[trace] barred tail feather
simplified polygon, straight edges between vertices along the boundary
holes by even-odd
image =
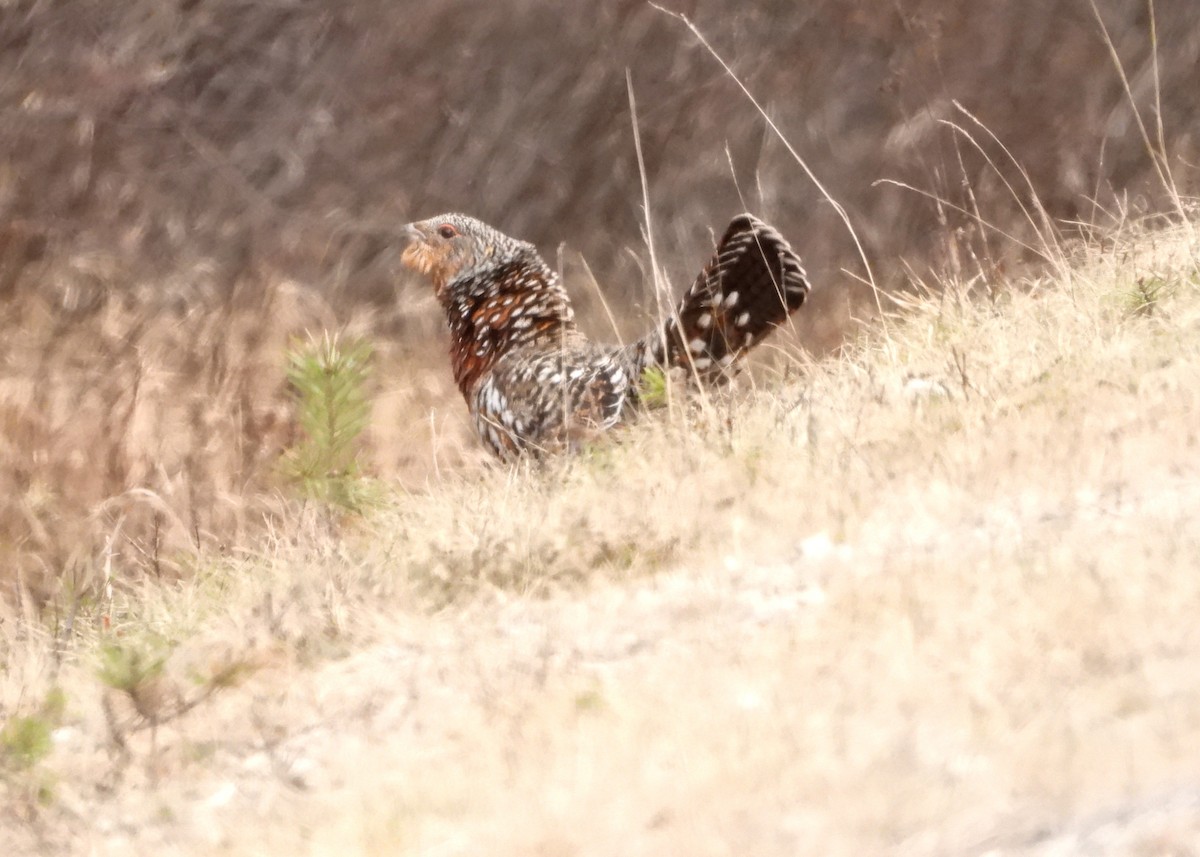
[[[811,287],[799,258],[777,231],[749,213],[735,217],[717,247],[717,252],[682,299],[675,313],[656,331],[629,347],[637,378],[648,365],[668,369],[680,366],[704,381],[720,381],[728,369],[802,305]]]

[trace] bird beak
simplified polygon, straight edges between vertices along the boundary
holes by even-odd
[[[401,254],[401,263],[406,267],[425,275],[430,275],[432,260],[430,253],[430,247],[422,230],[414,223],[410,223],[400,228],[400,237],[404,248]]]

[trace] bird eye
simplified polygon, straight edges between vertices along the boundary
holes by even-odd
[[[442,224],[438,229],[438,234],[444,239],[451,239],[458,235],[458,232],[454,226],[448,223],[446,224]]]

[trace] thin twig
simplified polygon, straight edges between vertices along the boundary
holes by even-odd
[[[1137,126],[1160,181],[1175,205],[1183,221],[1187,222],[1187,216],[1177,187],[1165,161],[1165,151],[1156,151],[1148,131],[1136,103],[1125,69],[1095,0],[1088,0],[1101,31],[1103,39],[1121,81]],[[1153,20],[1153,6],[1151,1],[1151,33],[1153,41],[1155,34]]]
[[[821,194],[832,206],[845,225],[855,245],[867,275],[881,318],[883,313],[880,291],[864,248],[844,208],[828,191],[758,100],[737,75],[727,61],[716,50],[693,22],[684,14],[670,10],[650,0],[649,5],[659,11],[682,22],[693,34],[714,59],[718,62],[747,98]],[[883,323],[886,329],[887,323],[885,319]]]
[[[949,208],[974,220],[981,225],[1012,241],[1018,246],[1044,259],[1050,263],[1056,261],[1034,246],[1025,242],[991,222],[982,218],[963,207],[950,202],[937,196],[933,193],[897,180],[884,178],[876,180],[873,185],[885,184],[894,186],[913,192],[942,204]]]

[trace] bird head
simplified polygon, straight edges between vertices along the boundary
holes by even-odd
[[[428,277],[432,281],[438,298],[442,297],[447,286],[461,275],[510,259],[518,252],[533,249],[531,245],[513,239],[476,219],[460,214],[450,213],[409,224],[402,230],[409,242],[400,259],[404,265]]]

